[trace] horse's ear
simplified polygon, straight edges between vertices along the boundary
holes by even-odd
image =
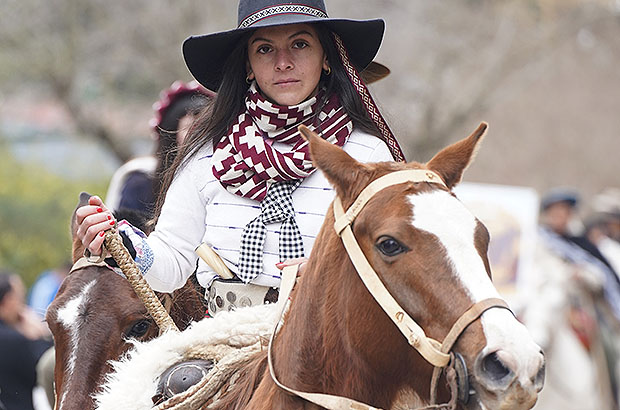
[[[85,192],[81,192],[79,197],[79,201],[71,217],[70,227],[73,240],[72,252],[73,256],[73,260],[74,264],[82,255],[83,251],[83,246],[81,242],[76,237],[77,228],[76,212],[79,207],[86,205],[88,205],[91,195]]]
[[[77,230],[77,221],[75,216],[77,209],[85,205],[88,205],[91,195],[86,192],[81,192],[79,196],[79,200],[77,205],[72,215],[71,220],[71,232],[73,236]]]
[[[348,198],[355,190],[360,181],[363,183],[366,179],[365,177],[368,172],[367,166],[357,161],[346,153],[343,149],[325,140],[303,125],[299,125],[299,130],[302,136],[308,141],[310,149],[310,154],[314,165],[323,172],[329,181],[334,187],[341,198]]]
[[[475,157],[480,142],[485,134],[488,127],[488,123],[482,122],[474,132],[468,137],[445,148],[435,155],[426,165],[427,168],[433,170],[441,176],[449,189],[451,189],[461,181],[463,173]]]

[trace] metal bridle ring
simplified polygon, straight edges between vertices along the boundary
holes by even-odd
[[[465,361],[461,354],[456,352],[452,352],[452,362],[451,364],[455,370],[457,378],[457,384],[458,400],[463,404],[467,404],[470,396],[470,392],[469,377]]]
[[[97,264],[103,262],[105,259],[105,252],[102,246],[102,253],[99,255],[92,255],[88,248],[84,249],[83,256],[85,257],[88,262]]]

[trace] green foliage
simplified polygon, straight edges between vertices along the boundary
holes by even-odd
[[[69,181],[44,171],[39,164],[19,163],[0,147],[0,267],[20,274],[27,286],[31,285],[39,274],[45,270],[58,267],[71,258],[70,218],[77,203],[79,192],[84,191],[98,193],[103,193],[107,182],[79,181]]]

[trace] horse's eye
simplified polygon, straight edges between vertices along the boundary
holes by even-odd
[[[127,338],[138,338],[144,335],[149,329],[152,323],[148,320],[144,319],[135,323],[127,334]]]
[[[399,254],[407,250],[407,248],[395,239],[391,237],[384,236],[381,237],[376,245],[377,249],[382,253],[387,256],[394,256]]]

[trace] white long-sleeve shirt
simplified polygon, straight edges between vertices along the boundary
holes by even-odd
[[[167,292],[182,287],[195,268],[198,258],[194,250],[203,242],[212,247],[232,272],[237,272],[241,234],[245,226],[260,214],[260,203],[228,192],[212,174],[212,145],[207,143],[177,174],[167,193],[165,202],[155,229],[146,240],[152,251],[152,266],[146,267],[145,278],[155,291]],[[318,170],[303,181],[292,196],[296,220],[303,239],[305,255],[309,255],[329,205],[334,197],[335,193],[323,174]],[[343,148],[349,155],[361,162],[394,161],[386,144],[377,137],[355,130]],[[252,283],[267,286],[280,286],[280,272],[275,265],[279,262],[278,245],[280,223],[267,225],[263,262],[263,270]],[[199,259],[197,274],[199,282],[206,288],[217,275],[207,264]],[[288,147],[274,142],[274,146],[283,152]]]

